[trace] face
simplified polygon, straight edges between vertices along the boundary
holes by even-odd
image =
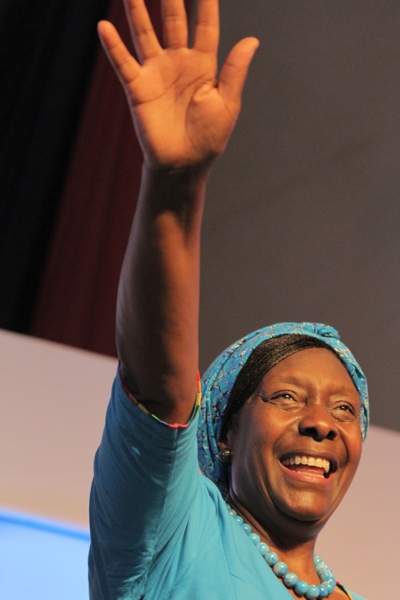
[[[227,443],[232,452],[231,487],[230,494],[236,504],[243,507],[260,523],[267,520],[271,528],[294,522],[311,524],[318,531],[337,507],[351,483],[360,459],[362,442],[360,428],[360,398],[349,374],[338,358],[329,349],[311,348],[293,354],[276,365],[263,378],[257,389],[237,414],[237,418],[228,434]]]

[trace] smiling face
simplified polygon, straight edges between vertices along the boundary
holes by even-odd
[[[329,349],[311,348],[294,353],[276,365],[264,376],[256,390],[239,411],[226,440],[232,452],[231,486],[230,495],[235,504],[242,507],[259,523],[277,534],[295,523],[309,525],[316,535],[337,507],[352,481],[360,459],[362,445],[360,427],[360,398],[349,374],[338,358]]]

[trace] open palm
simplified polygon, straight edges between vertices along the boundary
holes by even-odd
[[[188,25],[183,0],[163,0],[163,34],[166,47],[162,47],[154,31],[143,0],[125,0],[133,40],[138,56],[138,61],[130,54],[113,26],[107,22],[99,23],[99,34],[106,52],[126,92],[138,138],[141,144],[147,164],[156,168],[178,168],[183,166],[204,164],[224,150],[240,110],[240,98],[249,65],[258,43],[254,38],[247,38],[238,43],[231,51],[217,79],[217,53],[219,34],[218,0],[199,0],[193,47],[188,48]]]

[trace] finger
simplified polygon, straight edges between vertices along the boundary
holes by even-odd
[[[259,41],[255,38],[245,38],[235,45],[229,54],[221,70],[218,86],[221,95],[227,104],[236,105],[239,109],[242,92],[250,64],[259,45]]]
[[[198,6],[197,16],[194,33],[194,48],[202,52],[213,53],[217,52],[219,40],[219,13],[218,0],[199,0]]]
[[[160,45],[147,10],[144,0],[124,0],[124,4],[134,45],[138,58],[142,61],[155,55],[159,54],[162,49]]]
[[[187,17],[185,7],[184,0],[163,0],[162,5],[162,15],[164,40],[167,47],[172,48],[176,48],[187,47],[188,41],[188,32]]]
[[[124,84],[129,84],[139,73],[141,67],[129,52],[120,37],[114,26],[110,23],[106,21],[101,21],[98,25],[98,32],[102,45],[109,60],[120,81]]]

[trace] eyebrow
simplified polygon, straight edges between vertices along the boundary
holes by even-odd
[[[299,387],[303,387],[308,382],[303,379],[301,375],[299,376],[289,374],[285,375],[279,375],[277,380],[270,382],[274,385],[282,386],[289,385],[295,385]],[[354,383],[351,379],[351,385],[343,385],[336,387],[332,395],[341,394],[347,394],[356,395],[361,405],[360,395]]]

